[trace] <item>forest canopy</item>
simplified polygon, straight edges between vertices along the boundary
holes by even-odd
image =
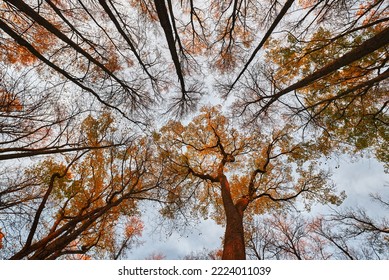
[[[129,257],[132,248],[140,245],[148,205],[158,208],[160,219],[173,223],[178,232],[182,221],[211,218],[226,229],[220,253],[209,253],[207,257],[227,259],[274,259],[389,258],[389,220],[374,218],[360,208],[342,209],[341,205],[347,194],[337,187],[323,163],[338,155],[355,158],[367,155],[381,162],[387,171],[389,167],[388,137],[389,17],[387,1],[381,0],[228,0],[224,1],[164,0],[0,0],[0,259],[116,259]],[[317,203],[333,206],[331,214],[311,219],[302,216],[300,206],[307,212]],[[371,195],[374,202],[387,209],[389,200],[384,191]],[[359,249],[350,249],[355,242],[360,242]]]

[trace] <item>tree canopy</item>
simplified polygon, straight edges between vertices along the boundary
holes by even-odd
[[[299,195],[303,197],[308,206],[314,199],[323,203],[340,204],[342,196],[337,196],[334,192],[333,186],[327,180],[329,175],[317,169],[314,153],[319,147],[311,147],[310,143],[301,142],[297,144],[293,138],[293,128],[289,126],[281,129],[276,128],[268,134],[264,134],[253,131],[237,130],[216,108],[204,108],[201,114],[194,118],[192,122],[185,126],[178,122],[172,121],[161,129],[161,134],[156,136],[161,152],[162,160],[166,162],[165,177],[170,179],[167,183],[167,188],[171,189],[168,198],[179,202],[168,205],[167,214],[172,215],[179,212],[176,208],[171,209],[171,205],[181,208],[191,206],[190,200],[195,199],[192,214],[198,212],[203,215],[207,215],[210,205],[216,210],[215,219],[220,222],[226,220],[226,232],[224,242],[223,259],[241,259],[245,257],[243,235],[243,214],[249,212],[250,216],[281,208],[283,203],[294,201]]]
[[[226,227],[222,257],[226,259],[246,258],[246,252],[261,258],[272,254],[258,254],[253,228],[257,217],[279,212],[285,213],[302,203],[308,210],[314,202],[339,205],[346,196],[332,183],[330,174],[320,164],[335,153],[352,155],[367,152],[388,167],[388,74],[389,31],[388,3],[383,0],[226,0],[199,1],[145,0],[1,0],[0,5],[0,174],[0,254],[6,258],[121,258],[142,233],[141,200],[157,204],[164,218],[174,219],[189,212],[199,218],[211,217]],[[329,232],[315,221],[315,235],[343,248]],[[369,216],[351,210],[345,219],[369,221]],[[286,216],[277,220],[267,219],[275,228],[289,220]],[[388,240],[386,228],[377,231],[381,244]],[[272,240],[272,250],[279,250],[278,240]],[[302,249],[291,254],[303,258]],[[306,227],[303,222],[289,226]]]

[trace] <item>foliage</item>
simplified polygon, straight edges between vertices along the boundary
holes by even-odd
[[[154,137],[158,144],[162,161],[167,163],[163,175],[169,179],[166,186],[168,200],[172,202],[161,211],[165,216],[172,218],[189,207],[192,216],[196,214],[206,218],[210,215],[219,223],[225,223],[229,228],[229,209],[235,209],[241,215],[246,213],[248,221],[256,214],[261,214],[285,207],[301,196],[307,210],[314,201],[338,205],[343,201],[344,194],[339,195],[335,194],[333,186],[327,182],[328,174],[318,168],[315,154],[319,148],[308,142],[297,142],[297,137],[292,137],[294,128],[290,125],[280,129],[275,129],[267,133],[259,131],[245,131],[241,129],[237,129],[229,119],[221,114],[218,108],[213,107],[209,108],[205,107],[200,115],[196,116],[190,123],[184,126],[179,121],[171,121]],[[214,213],[209,213],[210,209],[214,209]]]
[[[186,126],[177,121],[171,121],[161,129],[157,138],[162,158],[170,164],[166,167],[167,177],[171,178],[172,192],[177,194],[171,198],[178,197],[182,198],[196,196],[201,201],[195,205],[212,204],[216,211],[220,210],[220,200],[211,197],[219,192],[211,178],[216,178],[224,155],[227,155],[233,159],[223,166],[223,172],[229,175],[231,187],[231,193],[234,200],[247,195],[253,202],[259,200],[252,206],[253,213],[260,214],[267,210],[265,205],[271,206],[277,204],[273,199],[290,196],[296,192],[304,192],[306,187],[310,194],[306,194],[306,198],[316,198],[323,202],[330,201],[337,205],[341,201],[332,196],[332,186],[326,184],[326,172],[319,172],[315,158],[317,147],[308,142],[296,142],[296,138],[291,137],[294,127],[288,126],[282,129],[276,129],[270,132],[246,131],[239,129],[226,117],[221,114],[219,107],[204,107],[201,114],[197,116]],[[323,193],[322,197],[313,195]]]
[[[141,236],[143,227],[137,207],[138,200],[157,185],[157,174],[150,173],[151,154],[144,139],[134,140],[123,148],[112,146],[111,150],[105,148],[108,144],[107,137],[114,129],[114,119],[107,113],[101,115],[98,119],[89,114],[81,125],[81,133],[88,145],[94,147],[92,151],[79,153],[75,158],[67,155],[61,162],[60,158],[48,158],[27,169],[22,176],[27,183],[25,187],[10,191],[8,195],[11,199],[15,194],[26,195],[26,190],[34,186],[36,190],[31,199],[26,199],[24,203],[30,210],[24,214],[32,217],[23,222],[23,227],[29,228],[26,242],[20,249],[15,243],[7,244],[7,248],[15,247],[12,258],[58,258],[63,256],[103,258],[117,258],[125,254],[124,249],[137,245],[137,238]],[[20,239],[24,239],[25,234],[22,230],[18,232],[10,232],[11,236],[18,235]],[[9,203],[4,209],[14,209],[16,205]]]
[[[323,130],[319,140],[325,142],[336,139],[340,142],[349,144],[352,148],[352,152],[360,151],[369,148],[376,152],[376,157],[386,162],[384,155],[388,153],[386,143],[388,139],[387,130],[388,117],[386,111],[386,97],[388,89],[386,82],[376,83],[381,79],[385,79],[386,75],[382,76],[381,71],[383,72],[388,50],[384,47],[364,57],[357,62],[348,65],[326,76],[321,80],[303,87],[296,92],[299,104],[291,105],[294,112],[299,113],[305,112],[307,122],[312,122]],[[283,47],[280,41],[274,40],[269,43],[267,57],[278,66],[274,71],[273,77],[280,85],[287,84],[288,80],[301,76],[308,76],[327,64],[328,57],[335,59],[340,57],[357,46],[384,28],[383,24],[378,24],[373,27],[367,28],[349,35],[334,37],[330,31],[321,28],[313,34],[309,42],[303,42],[290,35],[287,44]]]
[[[337,193],[328,171],[320,169],[320,161],[336,152],[354,155],[366,152],[388,165],[388,50],[389,36],[387,3],[383,0],[355,1],[283,0],[175,1],[171,0],[41,1],[4,0],[0,4],[0,177],[0,213],[4,256],[19,258],[118,258],[125,255],[126,248],[136,244],[143,228],[138,208],[140,200],[150,200],[160,204],[162,216],[169,217],[212,218],[226,226],[226,236],[239,227],[240,243],[243,239],[243,212],[246,224],[254,221],[254,216],[289,210],[302,204],[308,209],[315,203],[339,205],[345,196]],[[225,104],[220,107],[199,107],[210,102]]]

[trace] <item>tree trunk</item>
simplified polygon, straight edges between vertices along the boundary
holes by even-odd
[[[225,260],[242,260],[246,259],[245,248],[244,236],[243,219],[243,213],[247,206],[249,201],[247,198],[240,198],[236,204],[234,204],[231,195],[228,181],[225,175],[221,174],[220,176],[221,190],[224,208],[226,216],[226,228],[225,232],[222,259]]]
[[[230,211],[226,211],[227,221],[224,239],[224,242],[222,258],[224,260],[242,260],[246,259],[245,248],[244,236],[243,221],[243,216],[239,215],[238,211],[235,208]]]

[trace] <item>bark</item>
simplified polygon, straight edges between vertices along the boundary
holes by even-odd
[[[222,195],[223,204],[226,216],[226,227],[224,239],[223,253],[222,258],[224,260],[242,260],[246,259],[244,236],[243,219],[243,214],[248,204],[249,200],[246,198],[240,198],[235,205],[233,202],[230,191],[229,182],[224,174],[220,174],[221,193]]]
[[[45,237],[34,243],[27,248],[23,249],[11,257],[10,260],[19,260],[25,258],[39,260],[51,258],[51,256],[61,253],[63,249],[73,241],[80,237],[81,234],[85,231],[98,219],[107,213],[113,208],[117,206],[125,200],[130,199],[130,194],[127,194],[116,201],[93,210],[85,214],[80,214],[72,219],[61,227],[53,232],[50,233]],[[32,255],[28,257],[31,253]]]
[[[47,147],[34,149],[24,148],[20,148],[10,149],[8,150],[15,153],[6,153],[9,151],[6,149],[0,149],[0,157],[0,161],[14,159],[43,155],[63,153],[82,151],[87,151],[101,149],[111,148],[124,145],[125,144],[114,144],[110,145],[100,146],[95,147],[93,146],[89,146],[69,148]],[[5,154],[1,154],[1,153],[5,152]]]
[[[186,90],[184,76],[182,72],[181,65],[177,52],[175,45],[175,40],[173,34],[173,30],[170,22],[167,8],[164,0],[154,0],[155,5],[158,17],[162,28],[165,34],[171,56],[175,67],[176,73],[180,83],[182,94],[182,99],[185,100],[186,98]],[[171,20],[174,21],[173,17]]]

